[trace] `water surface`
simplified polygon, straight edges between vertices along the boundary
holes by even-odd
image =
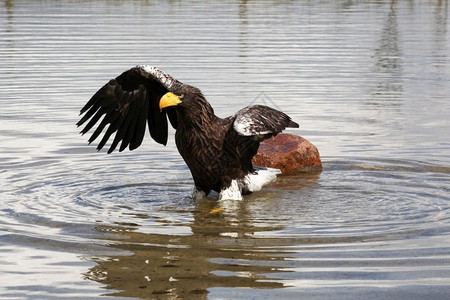
[[[201,3],[186,1],[0,1],[0,141],[0,267],[0,296],[4,298],[77,298],[102,297],[238,299],[249,298],[372,298],[445,299],[450,293],[450,101],[450,45],[447,1],[338,1],[334,2],[248,1]],[[213,196],[196,202],[189,198],[194,183],[175,147],[172,135],[166,148],[146,138],[140,149],[107,155],[90,147],[75,126],[79,110],[94,92],[106,82],[136,64],[155,65],[182,81],[201,88],[219,116],[226,117],[251,102],[272,105],[288,113],[301,127],[287,132],[305,137],[320,149],[324,171],[279,178],[274,184],[240,202],[217,202]]]

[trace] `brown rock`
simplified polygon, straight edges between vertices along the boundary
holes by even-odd
[[[281,170],[283,174],[290,174],[290,175],[304,172],[319,171],[322,169],[322,165],[318,149],[311,143],[302,137],[290,134],[278,134],[278,135],[262,142],[257,153],[254,157],[252,161],[254,165],[266,167],[276,168]]]

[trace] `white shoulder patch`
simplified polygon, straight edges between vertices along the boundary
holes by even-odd
[[[262,135],[271,133],[271,131],[269,130],[260,131],[257,129],[261,126],[256,121],[254,117],[250,114],[241,114],[237,116],[234,122],[233,127],[238,134],[245,136]]]
[[[171,89],[173,85],[176,80],[169,75],[163,71],[158,69],[158,68],[152,66],[142,65],[138,65],[137,67],[142,69],[146,72],[150,74],[159,81],[163,85],[168,89]]]

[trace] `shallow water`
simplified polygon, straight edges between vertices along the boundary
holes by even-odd
[[[450,45],[447,1],[413,1],[295,2],[245,1],[203,4],[186,1],[1,1],[0,6],[0,104],[0,152],[0,298],[77,298],[102,297],[239,299],[246,298],[422,298],[445,299],[450,293],[450,102]],[[194,203],[189,197],[193,182],[170,137],[167,148],[146,139],[140,149],[107,155],[88,145],[75,126],[80,108],[104,82],[137,64],[156,65],[182,81],[200,87],[220,116],[226,116],[249,103],[263,103],[283,109],[301,126],[287,131],[308,138],[320,151],[324,167],[322,172],[280,177],[274,184],[239,201],[217,202],[213,196]]]

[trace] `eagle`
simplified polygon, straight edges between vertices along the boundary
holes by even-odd
[[[107,152],[109,154],[119,146],[119,152],[126,149],[133,150],[139,147],[143,140],[147,125],[151,137],[158,143],[166,145],[168,138],[168,119],[175,132],[175,141],[178,150],[191,172],[195,186],[192,197],[198,199],[207,195],[213,190],[219,193],[219,199],[230,199],[241,200],[243,195],[260,190],[263,185],[273,181],[277,174],[271,170],[259,170],[252,165],[252,157],[256,154],[261,141],[276,135],[288,127],[300,127],[289,116],[282,112],[264,105],[253,105],[245,107],[233,115],[225,118],[216,116],[212,107],[198,88],[181,82],[155,67],[139,65],[124,72],[107,83],[95,93],[80,111],[81,118],[77,123],[77,127],[86,124],[80,133],[83,135],[96,126],[89,140],[89,144],[102,135],[96,150],[102,149],[111,137],[112,141]]]

